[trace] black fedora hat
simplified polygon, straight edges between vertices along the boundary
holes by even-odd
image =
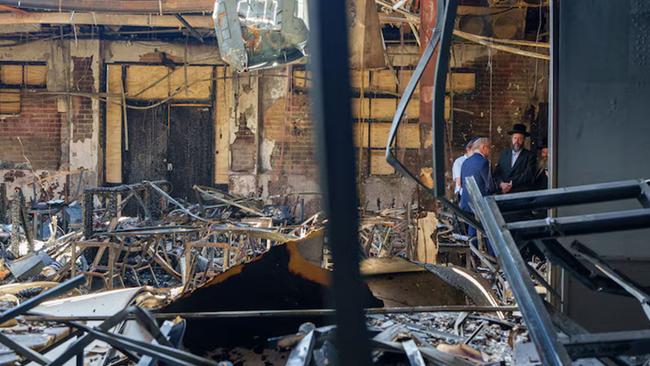
[[[547,137],[543,137],[541,143],[539,144],[539,148],[548,148],[548,139]]]
[[[510,135],[517,133],[522,134],[527,137],[530,136],[525,125],[523,124],[518,123],[513,125],[512,130],[507,133]]]

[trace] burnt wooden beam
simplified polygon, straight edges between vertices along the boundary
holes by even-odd
[[[0,5],[17,6],[23,9],[33,9],[63,11],[91,11],[98,12],[102,11],[126,13],[160,14],[181,13],[202,13],[207,12],[211,13],[214,7],[214,0],[195,0],[191,1],[181,0],[67,0],[63,1],[59,0],[0,0]]]
[[[180,14],[175,14],[175,16],[182,25],[189,31],[191,35],[202,43],[204,42],[202,35]]]
[[[25,24],[45,24],[66,25],[70,24],[79,25],[102,25],[156,27],[179,28],[179,20],[176,16],[170,15],[157,15],[113,13],[95,13],[79,11],[74,13],[70,12],[37,12],[29,13],[18,16],[13,13],[0,13],[0,25]],[[197,29],[213,29],[214,23],[211,16],[197,15],[187,15],[182,18],[192,28]]]

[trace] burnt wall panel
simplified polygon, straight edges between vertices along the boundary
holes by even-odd
[[[167,105],[162,105],[146,109],[128,109],[127,117],[128,129],[128,138],[125,134],[123,140],[126,146],[128,139],[128,148],[124,152],[123,172],[126,183],[138,183],[144,180],[152,181],[166,179],[167,169],[166,164],[168,140],[167,113],[166,115]]]
[[[643,0],[573,0],[560,2],[559,59],[557,109],[557,169],[558,187],[635,178],[650,178],[650,124],[648,120],[650,113],[650,44],[647,39],[650,22],[650,9]],[[615,296],[593,295],[573,281],[566,281],[568,314],[592,330],[609,330],[646,327],[650,326],[638,310],[638,304]],[[650,285],[650,246],[648,240],[650,230],[634,231],[579,238],[602,256],[636,259],[634,262],[618,261],[616,266],[644,285]],[[639,206],[633,202],[625,202],[616,204],[600,205],[595,210],[617,210]],[[559,210],[561,216],[593,212],[594,208],[575,207]]]
[[[211,186],[213,179],[213,147],[214,137],[211,107],[186,107],[172,106],[170,110],[171,129],[169,138],[168,155],[168,160],[170,164],[169,179],[173,186],[173,196],[192,201],[194,200],[193,189],[194,184]]]

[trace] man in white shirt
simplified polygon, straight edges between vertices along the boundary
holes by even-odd
[[[455,185],[454,194],[456,198],[460,198],[459,197],[462,191],[461,184],[461,171],[462,165],[466,159],[470,157],[474,152],[472,147],[477,138],[473,138],[466,144],[466,151],[464,155],[462,155],[455,160],[452,167],[452,175]]]

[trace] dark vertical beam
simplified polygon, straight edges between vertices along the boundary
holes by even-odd
[[[357,198],[350,98],[347,21],[347,8],[345,0],[311,0],[309,4],[311,32],[310,36],[311,48],[310,66],[313,76],[312,99],[312,110],[316,133],[317,155],[324,206],[328,218],[327,231],[334,264],[332,293],[336,312],[335,318],[337,326],[336,342],[339,365],[370,365],[370,348],[363,309],[362,286],[358,263],[359,258]]]
[[[450,49],[457,8],[457,0],[448,0],[445,9],[445,17],[442,19],[440,45],[437,58],[433,91],[432,121],[433,161],[434,183],[434,195],[437,197],[445,197],[445,153],[444,155],[445,122],[444,113],[446,89],[446,81],[449,62]]]
[[[7,214],[6,210],[7,206],[6,183],[0,183],[0,223],[5,223],[9,222],[7,219]]]
[[[549,107],[548,108],[548,133],[549,163],[549,174],[550,188],[557,188],[558,126],[558,106],[559,64],[559,9],[558,0],[551,0],[549,5],[550,21],[549,29],[550,33],[550,74],[548,92]]]
[[[549,3],[549,24],[548,29],[550,34],[549,38],[550,48],[549,80],[548,93],[548,115],[547,119],[548,127],[548,148],[549,152],[548,163],[549,183],[548,188],[557,188],[557,160],[558,112],[558,87],[559,79],[558,75],[559,67],[559,13],[558,11],[559,7],[558,0],[551,0]],[[552,265],[549,270],[549,275],[552,286],[559,290],[561,297],[558,301],[551,299],[552,303],[563,311],[565,310],[567,300],[565,296],[566,281],[563,280],[564,270]],[[552,217],[556,215],[556,210],[552,209],[548,211],[548,216]]]
[[[85,238],[88,239],[93,235],[93,214],[94,206],[93,202],[94,194],[91,192],[85,191],[83,195],[82,211],[83,219],[83,233]]]

